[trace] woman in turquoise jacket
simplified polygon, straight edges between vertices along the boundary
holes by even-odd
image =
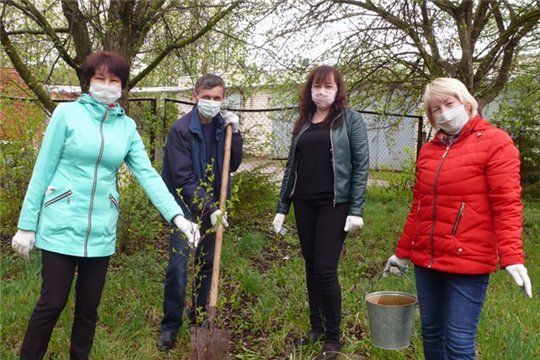
[[[21,359],[43,359],[54,327],[67,302],[76,268],[77,270],[75,313],[71,338],[70,359],[87,359],[93,343],[98,308],[110,258],[115,251],[117,222],[120,210],[116,176],[122,163],[126,163],[161,214],[183,232],[190,243],[197,243],[199,235],[195,225],[184,218],[182,211],[151,164],[134,122],[116,101],[127,84],[129,76],[129,65],[121,56],[112,52],[98,51],[88,56],[82,68],[83,78],[90,90],[90,94],[84,94],[75,102],[60,104],[55,110],[47,128],[24,201],[18,224],[19,229],[12,241],[13,248],[27,258],[34,244],[42,250],[42,281],[41,294],[31,317],[21,349]]]
[[[273,225],[276,232],[281,232],[285,214],[289,212],[290,205],[294,203],[295,216],[299,239],[305,263],[311,330],[296,345],[301,346],[324,339],[324,345],[316,360],[336,359],[341,348],[340,339],[341,309],[341,292],[337,271],[340,256],[347,232],[363,226],[363,212],[368,174],[369,152],[366,127],[359,113],[345,108],[347,94],[341,74],[332,66],[318,66],[311,71],[300,93],[299,118],[293,127],[293,137]]]

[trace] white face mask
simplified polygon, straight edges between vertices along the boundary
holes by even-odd
[[[119,87],[104,85],[99,83],[91,82],[89,92],[95,99],[101,103],[108,105],[112,104],[121,97],[122,89]]]
[[[317,89],[313,89],[312,87],[311,94],[313,102],[317,105],[317,107],[323,108],[327,108],[333,104],[335,100],[335,97],[337,90],[319,88]]]
[[[439,115],[435,118],[435,122],[438,127],[446,133],[450,135],[454,135],[460,132],[465,125],[469,120],[469,116],[465,110],[464,105],[462,105],[451,109]]]
[[[197,105],[197,107],[200,112],[205,118],[210,120],[214,118],[220,111],[222,103],[218,101],[211,100],[205,99],[200,99],[199,100],[198,95],[196,95],[198,100]]]

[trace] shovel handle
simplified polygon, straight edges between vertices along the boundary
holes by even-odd
[[[226,211],[226,201],[228,186],[231,150],[232,134],[232,126],[230,123],[226,128],[225,136],[224,155],[219,206],[222,213],[224,215]],[[217,301],[219,274],[222,245],[223,235],[223,224],[220,222],[217,227],[216,232],[215,248],[213,268],[209,306],[211,308],[215,308]],[[212,321],[214,319],[208,319]]]

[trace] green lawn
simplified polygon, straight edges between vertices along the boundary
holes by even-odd
[[[222,264],[217,327],[231,332],[230,354],[233,359],[310,359],[320,351],[320,344],[293,351],[292,341],[308,330],[307,296],[305,286],[303,264],[291,215],[287,217],[285,225],[289,230],[284,237],[271,233],[272,211],[251,215],[261,220],[239,224],[233,216],[226,230]],[[373,291],[390,290],[414,291],[408,279],[396,277],[383,278],[379,273],[392,253],[403,226],[410,203],[409,195],[397,195],[378,188],[370,188],[365,210],[365,225],[363,229],[349,236],[340,264],[340,277],[343,295],[343,359],[423,359],[418,314],[410,346],[403,350],[384,350],[374,347],[371,342],[365,295]],[[162,311],[162,286],[167,257],[164,251],[167,239],[164,237],[151,245],[156,251],[145,251],[129,256],[118,254],[113,256],[99,312],[100,316],[91,357],[97,359],[188,359],[190,336],[188,328],[183,328],[172,351],[163,353],[156,348]],[[505,270],[493,274],[479,328],[477,349],[479,359],[540,359],[539,281],[540,265],[540,207],[538,203],[527,203],[524,212],[524,238],[527,266],[533,285],[533,299],[526,299]],[[29,262],[14,254],[6,240],[2,243],[1,272],[0,359],[15,359],[31,313],[39,294],[40,280],[40,252],[34,249]],[[69,340],[73,309],[73,297],[56,325],[46,358],[55,359],[69,359]],[[409,270],[410,280],[415,281]]]

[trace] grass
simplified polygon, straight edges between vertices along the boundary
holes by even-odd
[[[308,312],[303,263],[291,215],[287,217],[285,225],[289,230],[285,236],[271,233],[272,211],[255,212],[250,208],[250,213],[240,225],[231,216],[230,227],[225,231],[218,311],[217,327],[230,332],[229,350],[232,359],[312,359],[320,350],[320,343],[296,350],[291,343],[308,330]],[[419,319],[417,314],[410,347],[402,350],[385,350],[374,347],[371,342],[365,295],[378,290],[414,291],[408,280],[396,277],[382,278],[379,273],[392,253],[405,221],[410,203],[410,194],[390,192],[374,187],[370,187],[365,210],[365,227],[348,236],[340,264],[340,278],[343,296],[343,359],[423,359]],[[166,248],[166,236],[153,243],[155,251],[143,251],[130,256],[119,254],[113,255],[99,311],[99,317],[91,359],[185,359],[189,357],[190,337],[188,327],[182,327],[173,350],[166,352],[159,351],[156,346],[162,312],[163,280],[167,261]],[[538,203],[526,203],[524,214],[524,244],[527,266],[533,285],[534,298],[526,299],[505,270],[492,275],[477,337],[478,359],[540,359],[539,313],[538,288],[540,268],[540,207]],[[40,251],[33,250],[29,262],[12,252],[7,241],[3,241],[0,276],[0,359],[16,359],[31,312],[39,295],[40,281]],[[68,359],[73,307],[73,293],[66,310],[61,314],[49,345],[47,359]]]

